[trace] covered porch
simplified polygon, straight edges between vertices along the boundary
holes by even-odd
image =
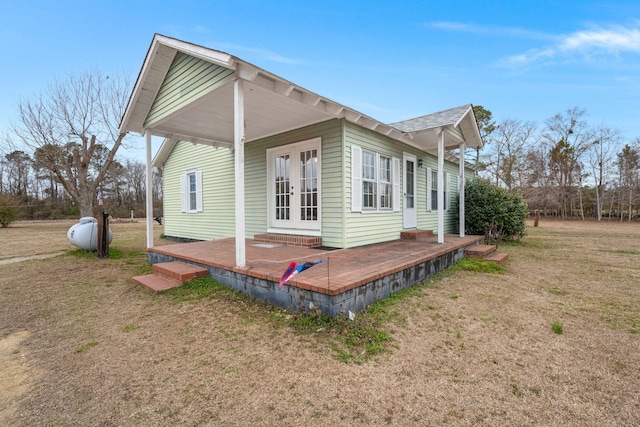
[[[444,243],[438,243],[437,235],[429,233],[414,239],[404,239],[347,249],[305,248],[260,242],[247,238],[245,242],[246,264],[244,268],[236,267],[235,250],[236,240],[232,238],[209,241],[173,244],[148,248],[148,257],[151,264],[178,261],[207,269],[212,278],[222,284],[257,298],[294,311],[301,311],[318,308],[325,314],[332,316],[361,311],[373,303],[407,287],[422,282],[437,273],[451,266],[465,255],[465,251],[478,246],[482,240],[482,236],[447,236]],[[280,288],[279,281],[291,261],[301,263],[319,260],[325,261],[301,273]]]
[[[463,190],[465,177],[464,148],[482,146],[472,107],[467,105],[401,122],[386,124],[359,112],[307,90],[267,71],[226,53],[156,34],[151,44],[121,124],[121,131],[137,132],[146,136],[147,158],[147,245],[153,254],[154,243],[152,230],[153,212],[151,189],[152,165],[161,166],[154,161],[165,156],[172,145],[164,143],[152,162],[151,136],[163,137],[168,142],[182,141],[233,150],[234,166],[233,171],[235,195],[234,206],[234,245],[227,244],[226,250],[234,254],[233,268],[251,270],[251,260],[244,251],[251,245],[246,228],[245,145],[257,144],[264,138],[335,119],[351,123],[396,142],[434,155],[437,160],[437,206],[444,206],[444,163],[447,150],[458,149],[460,153],[458,186]],[[437,212],[436,242],[445,246],[445,227],[443,208]],[[458,228],[460,233],[451,244],[457,244],[464,236],[464,192],[460,191]],[[416,208],[407,204],[409,210]]]

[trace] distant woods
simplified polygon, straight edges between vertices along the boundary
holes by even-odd
[[[550,117],[542,124],[516,119],[506,119],[497,124],[482,106],[476,106],[473,111],[482,110],[476,116],[485,144],[478,157],[467,155],[467,161],[473,163],[476,158],[479,175],[508,190],[520,192],[526,200],[530,211],[539,210],[541,215],[565,219],[582,219],[639,221],[640,212],[640,138],[630,141],[624,140],[619,131],[604,125],[593,126],[586,120],[587,110],[574,107]]]
[[[0,204],[9,204],[17,210],[20,219],[47,219],[78,218],[81,214],[78,206],[51,172],[39,164],[38,156],[32,156],[22,151],[13,151],[0,157]],[[118,218],[129,218],[132,212],[135,218],[145,217],[146,174],[145,163],[128,159],[121,162],[116,159],[111,165],[97,188],[93,202],[93,211],[103,210]],[[152,179],[152,191],[154,203],[154,215],[161,215],[162,191],[162,179],[159,171],[154,169]],[[98,206],[99,201],[103,203],[102,207]]]

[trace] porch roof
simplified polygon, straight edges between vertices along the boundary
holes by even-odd
[[[135,85],[120,125],[121,130],[150,134],[166,138],[170,141],[182,140],[222,147],[233,148],[234,136],[233,80],[239,78],[245,82],[245,131],[244,142],[248,143],[273,135],[335,118],[341,118],[425,151],[432,151],[438,147],[438,134],[443,133],[445,148],[457,148],[462,141],[469,147],[482,146],[471,104],[393,124],[386,124],[353,109],[310,91],[227,53],[156,34],[152,42]],[[155,122],[145,123],[175,57],[180,52],[233,71],[223,84],[203,93]],[[167,154],[161,147],[154,164],[162,164]]]

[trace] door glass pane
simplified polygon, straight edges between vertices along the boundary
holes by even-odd
[[[406,194],[405,199],[407,208],[413,208],[415,203],[414,174],[415,174],[413,161],[407,160],[406,162],[405,175],[405,183],[406,187],[405,192]]]
[[[300,152],[299,156],[300,179],[299,190],[300,194],[299,198],[300,202],[300,221],[317,221],[318,207],[317,202],[318,190],[317,186],[318,182],[317,177],[317,149]]]
[[[275,157],[275,208],[275,216],[276,220],[290,220],[290,159],[289,155],[281,155]]]

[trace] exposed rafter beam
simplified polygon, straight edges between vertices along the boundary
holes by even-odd
[[[254,81],[260,72],[260,69],[254,66],[247,63],[236,63],[236,73],[239,78],[252,82]]]
[[[315,108],[319,104],[322,99],[322,98],[317,95],[309,93],[303,93],[302,99],[304,104],[311,106]]]

